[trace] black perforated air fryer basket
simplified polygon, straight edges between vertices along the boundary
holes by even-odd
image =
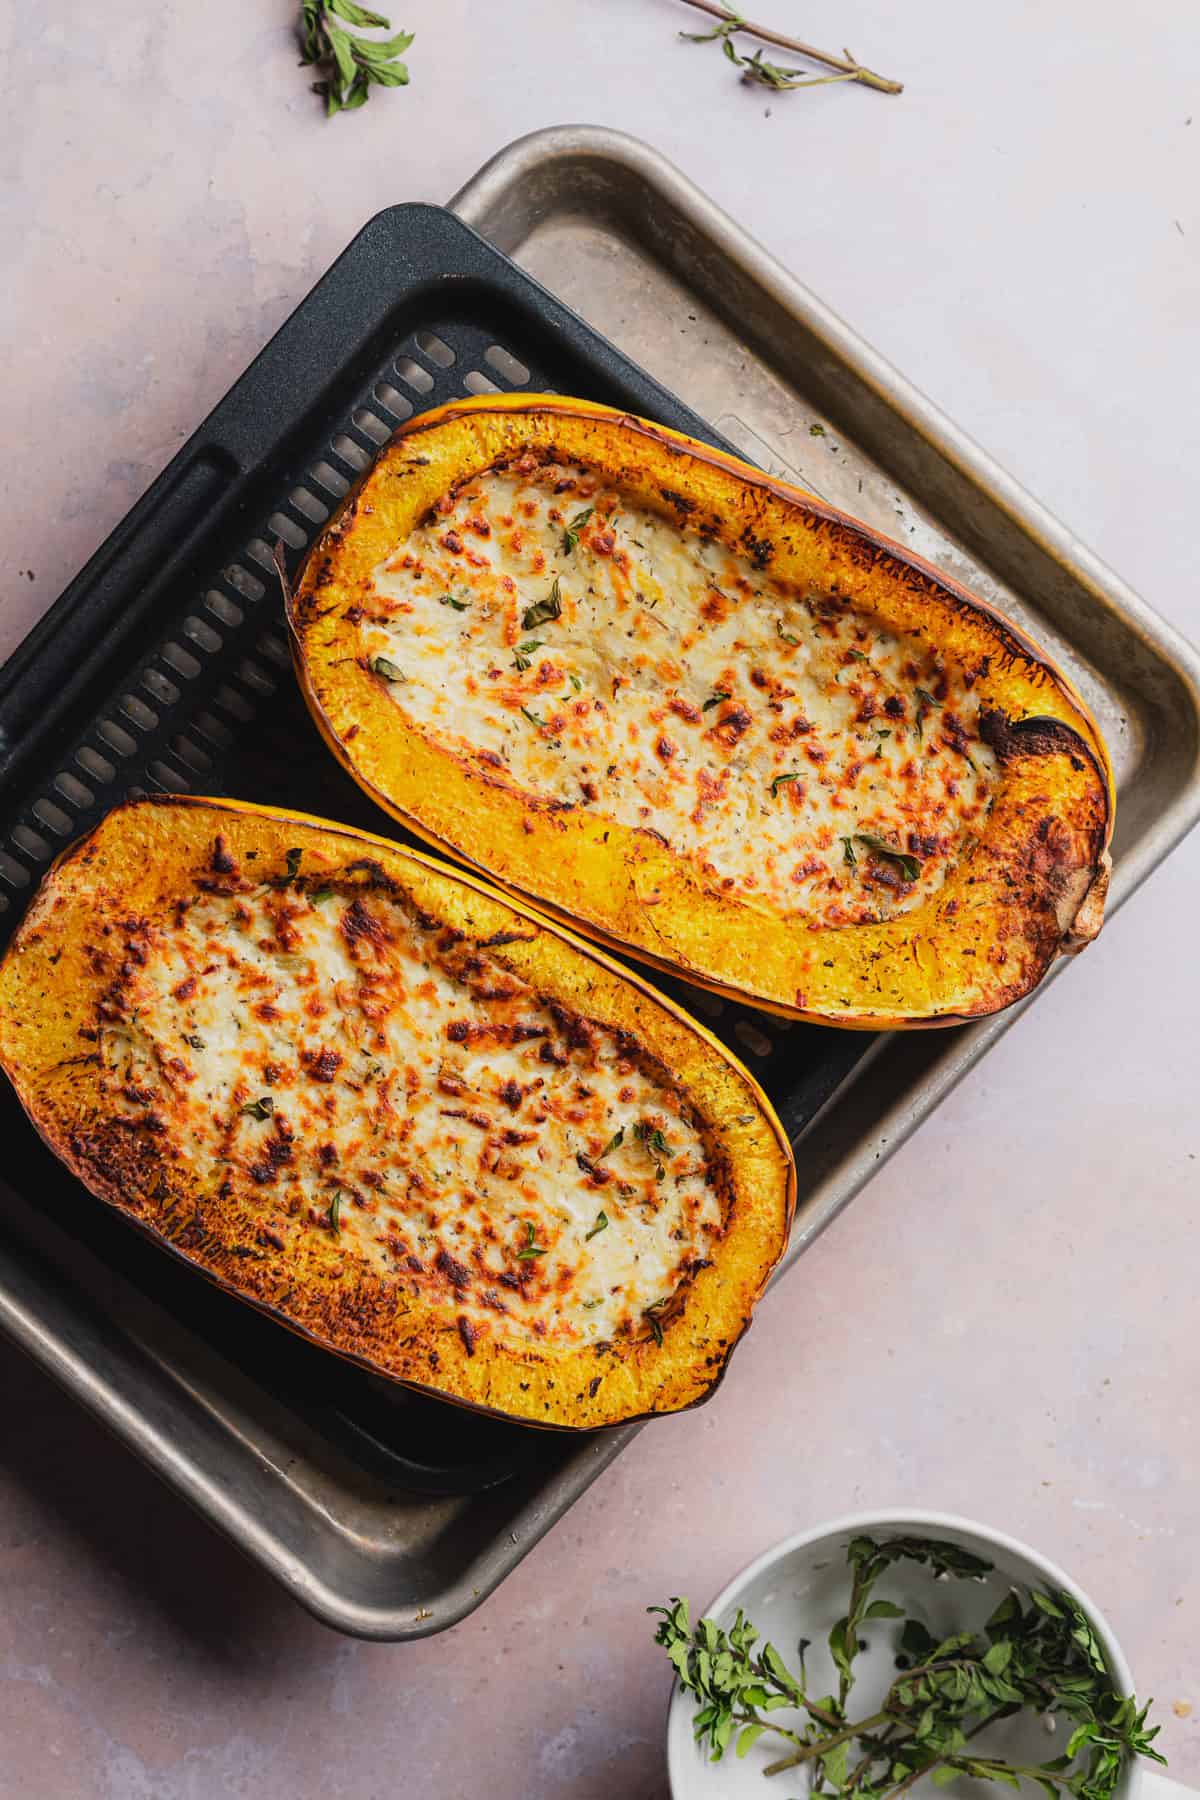
[[[402,420],[462,395],[510,388],[549,389],[612,403],[720,445],[709,426],[446,210],[410,204],[372,219],[0,671],[0,942],[6,941],[50,859],[134,791],[200,792],[296,808],[402,839],[404,835],[335,763],[312,725],[292,675],[270,546],[282,539],[293,569],[311,536]],[[111,1266],[224,1352],[347,1458],[402,1489],[449,1493],[482,1490],[560,1452],[554,1435],[485,1419],[393,1388],[299,1341],[163,1255],[80,1189],[40,1144],[6,1088],[0,1100],[10,1183]],[[662,977],[660,984],[725,1039],[765,1085],[791,1134],[798,1136],[870,1049],[870,1038],[777,1021]]]

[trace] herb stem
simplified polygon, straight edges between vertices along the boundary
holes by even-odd
[[[944,1756],[937,1756],[927,1763],[914,1769],[905,1779],[888,1791],[885,1800],[895,1800],[915,1785],[917,1781],[923,1778],[952,1759]]]
[[[851,1773],[844,1790],[842,1800],[849,1800],[863,1777],[877,1759],[878,1751],[893,1740],[897,1724],[893,1723],[871,1741],[867,1751]]]
[[[840,1730],[845,1723],[844,1718],[823,1708],[820,1704],[809,1699],[801,1690],[796,1689],[797,1703],[812,1716],[828,1726],[834,1730]]]
[[[880,75],[862,65],[845,49],[841,57],[806,44],[801,41],[740,17],[737,13],[713,0],[682,0],[688,5],[713,17],[758,40],[843,72],[844,77],[885,93],[898,94],[903,91],[903,84]]]
[[[763,1720],[754,1712],[744,1712],[735,1710],[732,1715],[734,1722],[738,1724],[757,1724],[797,1745],[802,1745],[805,1741],[799,1733],[768,1720]]]
[[[764,1770],[764,1774],[771,1775],[817,1755],[821,1755],[854,1737],[865,1737],[876,1724],[887,1721],[887,1727],[854,1770],[841,1794],[841,1800],[846,1800],[876,1756],[874,1747],[893,1741],[897,1731],[902,1730],[911,1735],[913,1727],[891,1717],[886,1707],[895,1688],[926,1673],[942,1671],[956,1666],[956,1659],[945,1659],[920,1666],[899,1676],[885,1698],[885,1709],[878,1714],[806,1748],[803,1755],[782,1759]],[[998,1708],[981,1720],[966,1734],[967,1741],[1012,1709],[1006,1706]],[[895,1795],[913,1783],[907,1779],[900,1787],[890,1791],[884,1800],[894,1800]],[[936,1764],[932,1762],[913,1776],[929,1772]],[[954,1759],[942,1757],[939,1761]]]
[[[818,1757],[823,1757],[830,1751],[879,1725],[889,1722],[890,1716],[885,1710],[849,1726],[804,1748],[798,1752],[769,1765],[763,1771],[764,1775],[770,1776]]]
[[[952,1754],[945,1754],[934,1758],[926,1764],[918,1768],[885,1795],[884,1800],[894,1800],[913,1786],[919,1780],[937,1768],[948,1764],[958,1766],[960,1759]],[[997,1720],[1019,1709],[1010,1705],[1004,1705],[997,1708],[976,1723],[965,1735],[964,1741],[970,1741]],[[1038,1770],[1036,1775],[1045,1775],[1045,1770]],[[974,1761],[985,1760],[994,1761],[994,1759],[970,1759]]]

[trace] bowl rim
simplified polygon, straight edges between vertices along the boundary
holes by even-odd
[[[961,1514],[899,1506],[843,1514],[778,1540],[741,1568],[697,1616],[714,1618],[738,1602],[739,1597],[756,1577],[791,1554],[828,1538],[865,1533],[896,1533],[915,1530],[923,1535],[960,1532],[995,1546],[1000,1553],[1009,1552],[1035,1566],[1049,1584],[1068,1592],[1086,1613],[1100,1641],[1118,1693],[1125,1696],[1133,1692],[1133,1676],[1116,1636],[1104,1613],[1073,1577],[1034,1547],[1011,1534]],[[674,1800],[686,1800],[687,1771],[682,1767],[672,1724],[685,1696],[677,1678],[672,1684],[667,1711],[667,1764],[669,1788]]]

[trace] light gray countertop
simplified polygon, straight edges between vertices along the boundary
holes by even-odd
[[[546,1800],[660,1795],[667,1678],[642,1609],[674,1592],[702,1601],[772,1538],[847,1509],[906,1502],[972,1514],[1033,1541],[1095,1593],[1123,1639],[1143,1695],[1156,1695],[1175,1774],[1200,1781],[1200,1669],[1197,1664],[1200,1336],[1195,1329],[1199,960],[1192,942],[1200,846],[1190,840],[854,1203],[771,1298],[712,1404],[649,1429],[479,1612],[449,1635],[398,1648],[345,1642],[310,1621],[10,1349],[0,1348],[0,1795],[32,1800],[175,1800],[408,1795]],[[1195,548],[1200,413],[1200,34],[1191,0],[1065,0],[982,11],[935,0],[903,9],[874,0],[760,0],[755,11],[909,82],[897,100],[838,85],[779,97],[741,88],[715,49],[677,44],[694,17],[672,0],[517,0],[505,7],[417,0],[393,22],[415,29],[411,87],[326,124],[295,62],[284,3],[258,8],[0,5],[4,106],[5,551],[0,654],[13,646],[365,219],[400,198],[446,199],[496,148],[536,126],[584,118],[644,136],[706,188],[1184,631],[1200,638]]]

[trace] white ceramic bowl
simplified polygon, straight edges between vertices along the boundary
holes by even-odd
[[[805,1658],[810,1693],[836,1692],[837,1676],[826,1646],[829,1630],[844,1615],[850,1582],[845,1547],[859,1533],[880,1539],[909,1534],[947,1540],[993,1564],[994,1572],[981,1580],[937,1579],[917,1563],[899,1562],[879,1581],[873,1597],[891,1599],[919,1615],[936,1636],[983,1623],[1012,1584],[1062,1589],[1073,1596],[1090,1617],[1119,1693],[1134,1691],[1131,1673],[1115,1636],[1098,1608],[1066,1573],[1025,1544],[985,1526],[953,1515],[899,1511],[846,1516],[782,1541],[752,1562],[700,1614],[728,1629],[740,1607],[793,1669],[801,1636],[812,1641]],[[793,1800],[808,1790],[803,1770],[764,1779],[762,1769],[788,1751],[786,1742],[767,1732],[740,1761],[730,1747],[718,1764],[693,1739],[695,1701],[676,1685],[669,1708],[667,1754],[672,1800]],[[854,1697],[859,1717],[875,1709],[894,1675],[896,1625],[883,1620],[866,1629],[871,1648],[857,1658]],[[1052,1735],[1043,1721],[1024,1716],[995,1726],[985,1741],[996,1753],[1041,1762],[1059,1753],[1066,1735]],[[1117,1800],[1164,1800],[1190,1792],[1157,1774],[1144,1759],[1137,1759],[1123,1777]],[[910,1790],[914,1800],[973,1800],[1005,1790],[963,1780],[940,1790],[924,1781]],[[801,1716],[782,1709],[770,1717],[794,1728]]]

